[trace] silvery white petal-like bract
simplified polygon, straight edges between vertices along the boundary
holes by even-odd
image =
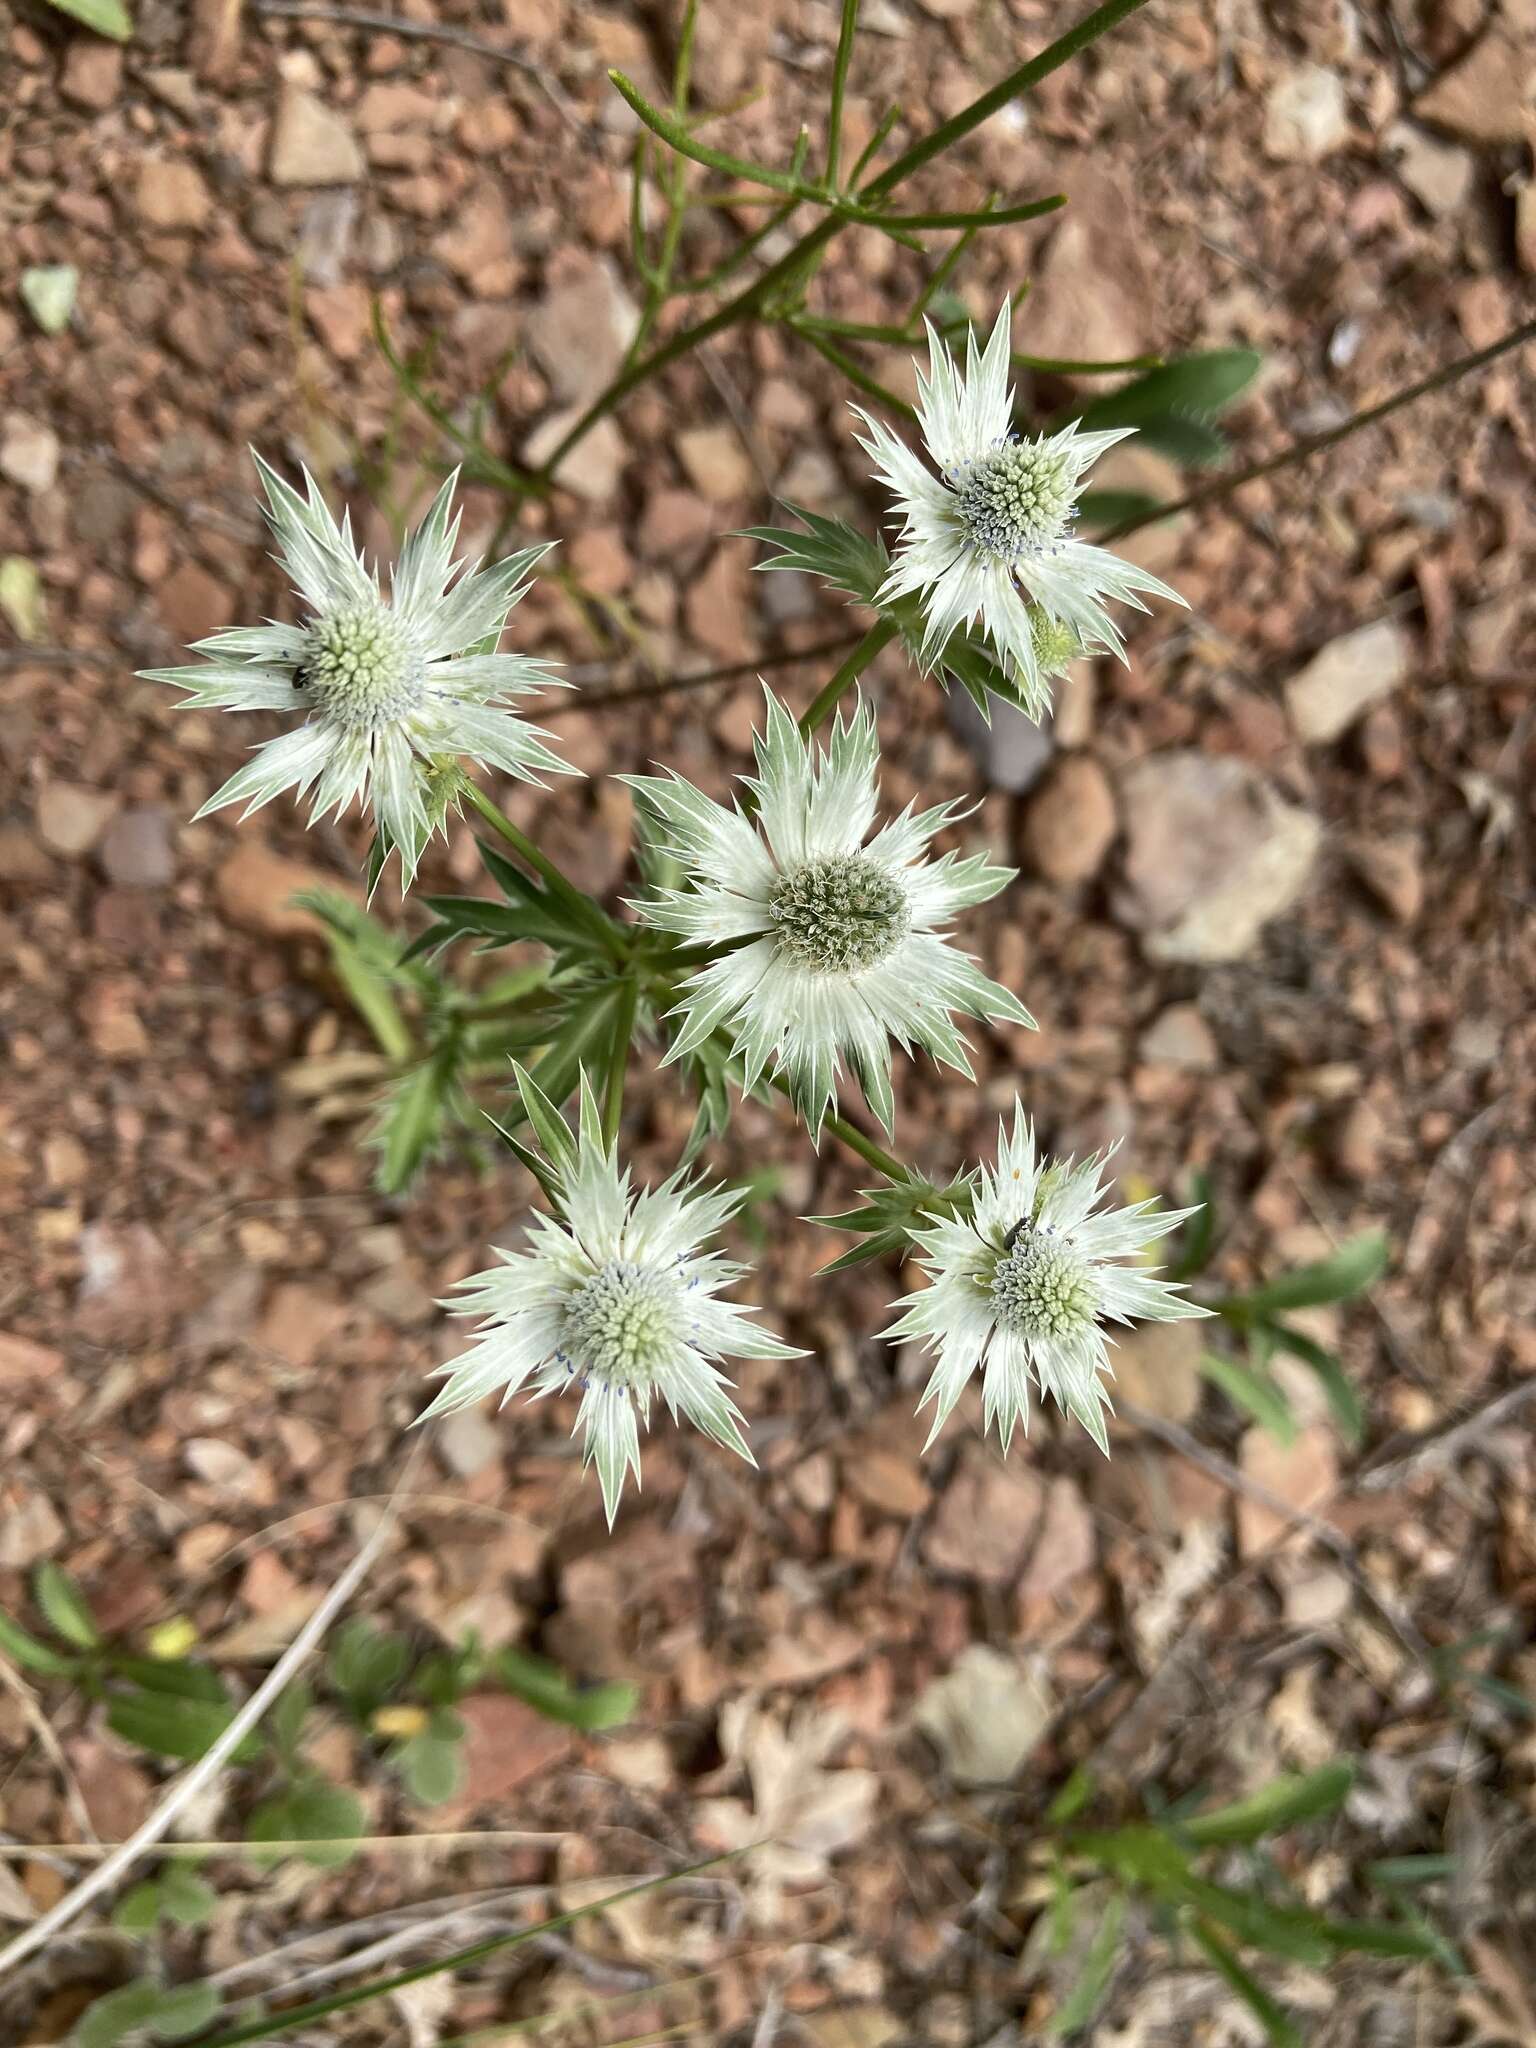
[[[930,1284],[894,1305],[905,1312],[883,1333],[890,1340],[919,1337],[938,1358],[920,1405],[935,1404],[931,1444],[974,1373],[981,1372],[985,1425],[996,1425],[1005,1450],[1017,1425],[1027,1432],[1032,1386],[1082,1424],[1102,1450],[1108,1452],[1106,1376],[1112,1376],[1105,1323],[1177,1320],[1209,1313],[1142,1264],[1124,1265],[1195,1212],[1159,1210],[1152,1201],[1106,1209],[1102,1156],[1080,1162],[1050,1162],[1038,1153],[1032,1128],[1016,1102],[1012,1131],[1000,1125],[997,1165],[977,1171],[972,1212],[945,1218],[913,1237]]]
[[[144,672],[188,691],[188,707],[297,712],[304,722],[257,747],[250,760],[203,805],[198,817],[242,801],[248,813],[290,789],[302,798],[313,789],[312,820],[359,800],[370,804],[384,837],[399,853],[407,885],[443,810],[460,759],[536,782],[542,772],[576,773],[542,743],[546,736],[505,707],[555,682],[548,663],[491,649],[549,544],[537,545],[488,568],[455,559],[460,517],[452,510],[457,471],[446,481],[420,525],[406,538],[385,592],[354,543],[348,514],[338,524],[307,470],[303,497],[256,456],[279,558],[311,615],[300,625],[269,624],[217,632],[192,647],[206,659],[200,665]]]
[[[878,745],[873,714],[866,706],[835,723],[824,749],[802,738],[793,716],[768,692],[765,731],[755,736],[757,775],[744,780],[757,808],[755,824],[740,807],[724,808],[677,775],[623,777],[658,820],[661,844],[684,868],[689,887],[659,889],[632,907],[649,922],[696,944],[727,948],[684,981],[669,1059],[681,1058],[721,1030],[743,1063],[748,1088],[768,1069],[780,1071],[814,1136],[835,1100],[844,1059],[854,1068],[869,1104],[888,1130],[892,1125],[891,1042],[921,1047],[970,1078],[970,1060],[952,1013],[1032,1026],[1027,1010],[943,935],[955,913],[994,897],[1015,874],[980,855],[922,858],[933,837],[966,813],[958,803],[905,811],[870,836],[877,806]]]
[[[1100,455],[1135,429],[1078,432],[1077,424],[1030,440],[1013,432],[1013,397],[1009,381],[1011,304],[1005,301],[984,351],[969,333],[964,374],[929,323],[929,373],[918,372],[918,415],[926,451],[940,474],[934,475],[886,425],[854,406],[867,432],[859,437],[898,503],[902,524],[893,564],[879,595],[883,602],[918,593],[924,609],[923,662],[932,668],[954,633],[979,621],[1033,717],[1050,709],[1050,677],[1073,651],[1105,650],[1123,657],[1123,640],[1105,605],[1118,600],[1145,611],[1142,594],[1185,602],[1161,580],[1112,552],[1077,541],[1071,533],[1085,473]]]
[[[575,1426],[584,1436],[585,1463],[596,1465],[607,1519],[612,1525],[628,1473],[640,1480],[639,1432],[656,1398],[723,1446],[753,1463],[741,1426],[743,1419],[715,1362],[729,1356],[784,1359],[802,1355],[748,1319],[753,1311],[716,1298],[746,1270],[706,1247],[744,1199],[743,1193],[674,1175],[657,1187],[633,1192],[613,1146],[604,1142],[594,1093],[583,1079],[579,1130],[569,1161],[555,1169],[561,1215],[533,1215],[524,1252],[496,1251],[502,1265],[462,1280],[455,1312],[486,1319],[471,1349],[436,1374],[447,1382],[420,1420],[471,1405],[500,1390],[504,1401],[525,1387],[533,1398],[578,1389],[581,1397]]]

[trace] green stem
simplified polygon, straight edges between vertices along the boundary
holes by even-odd
[[[639,996],[638,981],[632,973],[622,982],[610,1045],[610,1061],[605,1090],[602,1118],[602,1130],[605,1144],[611,1147],[616,1143],[621,1120],[628,1059]]]
[[[856,361],[818,330],[792,318],[786,324],[810,347],[867,397],[915,423],[918,419],[916,408],[883,385]]]
[[[1032,88],[1142,6],[1147,0],[1107,0],[1067,33],[911,147],[859,193],[864,198],[883,197],[912,174],[1016,98]]]
[[[831,1114],[824,1119],[823,1128],[829,1131],[846,1147],[893,1183],[904,1184],[912,1179],[910,1172],[903,1164],[847,1119],[838,1114]],[[793,1102],[791,1081],[780,1072],[770,1077],[773,1088]]]
[[[839,35],[833,71],[829,117],[825,183],[830,188],[836,188],[838,182],[842,121],[847,78],[855,41],[860,0],[842,0]]]
[[[798,723],[802,739],[808,739],[835,709],[841,698],[880,652],[896,635],[899,629],[895,619],[883,616],[869,630],[813,701]]]
[[[466,798],[497,834],[511,846],[526,866],[543,879],[553,894],[580,913],[584,924],[590,924],[593,907],[591,899],[574,885],[526,834],[522,832],[478,786],[469,781],[463,790]],[[618,960],[626,957],[626,950],[617,928],[612,928],[607,947]]]

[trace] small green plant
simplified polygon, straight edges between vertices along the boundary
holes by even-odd
[[[513,1693],[541,1714],[589,1733],[619,1724],[635,1711],[636,1689],[622,1681],[583,1687],[548,1661],[513,1646],[485,1650],[472,1635],[455,1648],[420,1647],[410,1638],[355,1617],[338,1631],[316,1686],[297,1680],[281,1696],[264,1726],[238,1743],[230,1760],[248,1771],[255,1798],[245,1818],[244,1839],[253,1850],[303,1843],[305,1859],[322,1867],[347,1861],[366,1823],[358,1795],[319,1772],[306,1752],[319,1715],[341,1716],[417,1805],[432,1806],[452,1797],[461,1785],[464,1723],[454,1709],[469,1693],[490,1687]],[[69,1682],[103,1705],[108,1726],[122,1739],[159,1756],[187,1763],[201,1758],[230,1725],[238,1701],[222,1673],[188,1654],[191,1631],[174,1623],[151,1634],[148,1652],[105,1638],[77,1584],[56,1565],[44,1562],[33,1576],[33,1599],[54,1641],[43,1640],[0,1611],[0,1650],[33,1677]],[[212,1896],[193,1874],[173,1864],[161,1875],[129,1892],[118,1906],[117,1925],[145,1933],[162,1920],[189,1926],[206,1917]]]
[[[1359,1444],[1365,1423],[1360,1398],[1337,1355],[1288,1319],[1292,1312],[1347,1301],[1365,1295],[1387,1267],[1391,1250],[1385,1234],[1372,1230],[1348,1240],[1326,1258],[1285,1272],[1252,1290],[1203,1298],[1243,1356],[1208,1347],[1201,1361],[1203,1372],[1240,1410],[1287,1445],[1295,1440],[1298,1426],[1289,1400],[1272,1367],[1279,1353],[1296,1358],[1316,1375],[1339,1433],[1351,1447]],[[1182,1238],[1170,1275],[1178,1281],[1191,1281],[1207,1268],[1217,1246],[1217,1211],[1208,1177],[1197,1175],[1191,1198],[1199,1204]]]
[[[1049,1810],[1051,1900],[1042,1943],[1045,1961],[1072,1953],[1079,1966],[1048,2030],[1053,2038],[1079,2034],[1095,2019],[1110,1987],[1128,1914],[1133,1907],[1151,1919],[1177,1953],[1192,1949],[1214,1968],[1253,2016],[1274,2048],[1303,2048],[1304,2037],[1296,2022],[1250,1969],[1249,1958],[1269,1958],[1327,1968],[1351,1953],[1436,1961],[1459,1967],[1454,1952],[1413,1906],[1406,1893],[1426,1875],[1369,1864],[1361,1875],[1391,1897],[1396,1917],[1356,1920],[1319,1911],[1301,1902],[1272,1849],[1276,1839],[1303,1825],[1320,1823],[1341,1809],[1353,1782],[1353,1766],[1341,1759],[1303,1776],[1281,1775],[1238,1802],[1201,1811],[1194,1800],[1155,1806],[1147,1819],[1094,1831],[1081,1825],[1095,1795],[1089,1772],[1075,1773]]]

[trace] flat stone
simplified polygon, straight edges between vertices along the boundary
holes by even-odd
[[[1079,1485],[1068,1477],[1059,1477],[1051,1482],[1047,1494],[1044,1518],[1019,1590],[1020,1610],[1024,1612],[1065,1592],[1094,1566],[1096,1553],[1094,1523]]]
[[[118,814],[108,829],[99,851],[99,862],[108,880],[118,887],[158,888],[167,885],[174,877],[175,860],[168,813],[160,806],[135,806]]]
[[[230,625],[234,617],[235,601],[229,585],[197,562],[187,562],[178,567],[161,585],[158,594],[161,619],[178,640],[188,645]]]
[[[911,1719],[930,1738],[951,1775],[962,1784],[995,1784],[1009,1781],[1041,1738],[1054,1709],[1054,1699],[1042,1673],[983,1643],[967,1645],[948,1672],[930,1683],[919,1698]]]
[[[611,382],[638,327],[638,312],[612,263],[601,257],[580,264],[548,286],[542,299],[527,319],[527,336],[530,349],[561,404],[586,404]]]
[[[1343,81],[1339,73],[1324,65],[1300,64],[1282,73],[1269,88],[1265,101],[1263,143],[1266,154],[1277,161],[1318,162],[1345,144],[1349,134]]]
[[[348,121],[308,90],[291,82],[283,87],[272,129],[268,165],[269,176],[275,184],[293,187],[343,185],[357,182],[366,174],[366,160]]]
[[[1533,51],[1498,25],[1489,29],[1460,61],[1440,74],[1413,105],[1415,116],[1471,143],[1486,145],[1517,144],[1527,140],[1532,106]]]
[[[65,782],[53,782],[43,785],[37,796],[36,814],[39,836],[52,850],[71,858],[86,854],[97,841],[119,807],[120,800],[115,794]]]
[[[6,414],[0,426],[0,474],[29,492],[39,494],[51,489],[57,478],[61,451],[59,439],[52,427],[25,414],[13,411]]]
[[[1045,1487],[1031,1469],[1019,1463],[1003,1464],[992,1450],[968,1445],[924,1533],[921,1549],[933,1567],[996,1585],[1007,1585],[1017,1577],[1045,1506]]]
[[[1075,754],[1062,758],[1031,802],[1024,823],[1023,848],[1032,866],[1047,880],[1065,887],[1085,883],[1098,873],[1117,835],[1118,820],[1113,788],[1099,763],[1087,754]]]
[[[1410,642],[1403,628],[1391,619],[1382,619],[1347,633],[1325,645],[1285,687],[1287,711],[1297,735],[1307,744],[1328,744],[1347,730],[1369,707],[1396,689],[1409,671]]]
[[[1257,1424],[1244,1433],[1238,1459],[1243,1473],[1297,1512],[1315,1511],[1333,1494],[1338,1482],[1336,1435],[1330,1423],[1317,1423],[1299,1432],[1293,1443],[1285,1444]],[[1236,1500],[1239,1548],[1244,1558],[1251,1558],[1282,1536],[1291,1525],[1286,1517],[1263,1501],[1243,1494]]]
[[[1035,785],[1056,751],[1052,728],[1029,718],[1015,706],[994,698],[990,699],[990,723],[964,689],[953,685],[946,694],[946,712],[952,729],[970,751],[990,786],[1016,795]]]
[[[0,1569],[25,1570],[57,1550],[66,1537],[64,1526],[48,1497],[40,1491],[32,1491],[23,1495],[20,1501],[8,1511],[0,1510]]]
[[[1411,831],[1356,840],[1348,847],[1348,859],[1363,883],[1400,924],[1413,924],[1423,907],[1424,881],[1419,838]]]
[[[1199,1407],[1203,1386],[1200,1363],[1205,1341],[1198,1319],[1166,1323],[1147,1322],[1116,1332],[1109,1359],[1114,1373],[1111,1396],[1167,1422],[1186,1423]],[[1133,1433],[1137,1425],[1127,1417],[1123,1427]]]
[[[53,1377],[63,1372],[65,1364],[63,1353],[54,1348],[13,1333],[0,1332],[0,1386],[18,1386]]]
[[[472,1478],[500,1457],[505,1447],[505,1437],[482,1408],[463,1408],[445,1417],[437,1424],[435,1441],[438,1449],[453,1473],[460,1478]]]
[[[78,36],[71,39],[59,83],[61,96],[74,105],[90,111],[104,111],[115,103],[120,90],[123,71],[123,48],[119,43],[99,36]]]
[[[925,1512],[932,1495],[914,1460],[880,1445],[856,1447],[842,1462],[844,1484],[853,1495],[874,1512],[902,1519],[911,1519]]]
[[[1439,219],[1458,212],[1471,191],[1475,160],[1468,150],[1439,140],[1408,122],[1398,121],[1387,129],[1382,140],[1400,179],[1430,215]]]
[[[711,504],[727,504],[754,494],[758,480],[745,448],[734,429],[722,424],[682,430],[675,438],[676,451],[692,484]]]
[[[215,889],[223,914],[240,927],[271,937],[314,936],[322,928],[313,913],[298,906],[293,899],[302,892],[318,888],[352,893],[333,872],[283,856],[254,840],[246,837],[217,871]]]
[[[502,1799],[543,1776],[570,1754],[574,1743],[570,1729],[553,1722],[510,1694],[481,1694],[461,1700],[455,1710],[466,1729],[463,1751],[464,1781],[459,1801],[470,1808]]]
[[[1240,959],[1251,949],[1265,923],[1292,907],[1304,890],[1321,838],[1321,825],[1311,813],[1286,803],[1265,779],[1239,760],[1179,748],[1134,762],[1120,777],[1121,810],[1126,837],[1125,883],[1115,900],[1116,915],[1143,934],[1143,948],[1152,959],[1203,962]]]
[[[197,229],[205,225],[213,209],[212,194],[197,167],[183,159],[149,157],[141,163],[134,199],[139,217],[148,226],[168,231]]]
[[[610,498],[616,490],[627,452],[622,436],[612,418],[600,419],[562,459],[553,475],[557,485],[588,502],[602,502]],[[549,415],[530,435],[523,448],[524,459],[534,467],[543,466],[579,418],[582,408],[570,407]]]
[[[1219,1050],[1212,1032],[1194,1002],[1169,1005],[1141,1035],[1138,1048],[1140,1058],[1147,1063],[1165,1065],[1196,1072],[1213,1072],[1219,1069]]]

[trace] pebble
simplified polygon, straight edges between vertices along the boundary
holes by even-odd
[[[1264,924],[1292,907],[1304,891],[1321,839],[1321,825],[1311,813],[1284,801],[1270,783],[1242,761],[1177,748],[1135,762],[1121,775],[1119,792],[1126,833],[1125,882],[1113,906],[1121,920],[1142,933],[1144,949],[1152,959],[1206,962],[1240,959],[1250,950]]]
[[[473,1695],[457,1703],[455,1711],[466,1728],[462,1752],[464,1779],[459,1801],[472,1808],[505,1797],[546,1773],[569,1754],[574,1740],[569,1729],[549,1720],[522,1701],[506,1694]]]
[[[1017,1575],[1045,1506],[1045,1489],[1039,1478],[1025,1465],[1004,1465],[990,1448],[966,1446],[922,1538],[923,1555],[935,1569],[965,1575],[996,1586],[1011,1584]]]
[[[1190,1421],[1199,1406],[1204,1383],[1199,1364],[1206,1342],[1198,1321],[1188,1320],[1170,1323],[1147,1322],[1117,1333],[1111,1358],[1114,1371],[1113,1396],[1165,1421],[1181,1424]],[[1125,1427],[1134,1433],[1135,1424],[1127,1421]]]
[[[1519,144],[1527,139],[1532,103],[1533,56],[1530,48],[1498,26],[1489,29],[1460,61],[1440,74],[1414,104],[1415,116],[1470,143],[1486,145]]]
[[[453,1412],[438,1424],[436,1441],[438,1449],[453,1474],[464,1479],[472,1478],[501,1455],[505,1442],[504,1433],[495,1427],[481,1408],[465,1408]]]
[[[59,89],[62,97],[74,105],[93,112],[103,111],[115,104],[121,85],[123,70],[123,49],[119,43],[97,36],[79,36],[71,39],[60,77]]]
[[[1142,1034],[1139,1043],[1139,1056],[1143,1062],[1170,1066],[1196,1072],[1216,1072],[1220,1066],[1219,1049],[1213,1034],[1195,1002],[1168,1005]]]
[[[1017,1594],[1022,1619],[1033,1609],[1064,1593],[1094,1566],[1096,1551],[1093,1519],[1078,1483],[1063,1475],[1050,1482],[1043,1521]]]
[[[188,645],[230,625],[234,616],[234,596],[226,581],[221,580],[197,562],[181,564],[162,584],[158,593],[160,614],[165,625],[180,642]]]
[[[1243,1433],[1238,1462],[1244,1475],[1298,1511],[1316,1510],[1334,1492],[1338,1481],[1336,1438],[1330,1423],[1316,1423],[1299,1432],[1292,1444],[1285,1444],[1258,1424]],[[1244,1558],[1252,1558],[1281,1536],[1293,1525],[1275,1508],[1246,1494],[1236,1500],[1239,1549]]]
[[[0,1332],[0,1386],[14,1387],[54,1377],[63,1372],[65,1363],[63,1354],[54,1348],[13,1333]]]
[[[116,886],[147,888],[165,887],[174,877],[175,859],[167,811],[158,806],[135,806],[120,813],[112,822],[102,842],[98,858],[105,877]]]
[[[682,430],[676,437],[676,451],[692,484],[711,504],[727,504],[753,494],[756,487],[756,476],[746,451],[734,429],[723,424]]]
[[[1305,744],[1325,744],[1339,737],[1373,704],[1392,693],[1408,673],[1410,645],[1406,631],[1392,619],[1380,619],[1328,642],[1285,686],[1286,707],[1293,727]]]
[[[6,415],[0,430],[0,474],[29,492],[39,494],[50,490],[57,478],[61,451],[59,439],[51,427],[18,411]]]
[[[320,888],[352,893],[335,873],[282,855],[247,836],[220,866],[215,877],[215,892],[224,915],[240,927],[271,937],[312,936],[320,929],[314,914],[296,905],[293,899],[303,891]]]
[[[1397,121],[1386,132],[1382,141],[1393,161],[1399,177],[1430,215],[1439,219],[1457,212],[1467,199],[1472,183],[1475,161],[1468,150],[1436,139],[1409,122]]]
[[[932,1495],[914,1461],[884,1447],[863,1445],[846,1458],[842,1467],[844,1481],[850,1492],[872,1511],[906,1520],[924,1513]]]
[[[612,497],[618,484],[627,452],[623,437],[613,420],[605,417],[589,430],[560,463],[554,474],[557,485],[587,502],[602,502]],[[524,460],[537,467],[546,461],[581,415],[581,407],[568,407],[546,417],[528,438],[521,450]]]
[[[619,367],[638,326],[638,313],[613,264],[603,257],[576,265],[546,288],[543,297],[528,316],[526,333],[530,350],[549,381],[556,399],[563,404],[586,404],[608,385]]]
[[[1030,789],[1039,779],[1056,750],[1051,726],[1038,723],[1012,705],[992,697],[990,723],[964,688],[952,684],[946,695],[946,709],[950,726],[972,754],[990,786],[1016,795]]]
[[[1361,1096],[1350,1104],[1336,1130],[1331,1148],[1334,1163],[1342,1178],[1354,1182],[1369,1182],[1380,1172],[1387,1135],[1384,1119],[1368,1097]]]
[[[1416,920],[1423,906],[1424,886],[1420,844],[1416,834],[1405,832],[1357,840],[1348,847],[1349,860],[1362,882],[1398,922],[1408,926]]]
[[[268,163],[269,176],[276,185],[293,187],[353,184],[363,178],[366,168],[364,155],[347,120],[302,86],[289,82],[283,87],[272,129]]]
[[[0,1517],[0,1569],[25,1570],[58,1549],[67,1532],[48,1497],[39,1490],[25,1494],[18,1505]]]
[[[1267,154],[1276,161],[1318,162],[1343,145],[1349,135],[1344,88],[1339,72],[1317,64],[1301,64],[1282,73],[1270,87],[1265,99],[1263,145]]]
[[[1030,805],[1024,822],[1023,845],[1027,859],[1045,880],[1064,886],[1086,883],[1098,873],[1117,835],[1118,821],[1114,793],[1101,765],[1090,755],[1074,754],[1061,760]]]
[[[42,786],[37,796],[36,813],[39,837],[54,851],[68,857],[82,856],[93,847],[118,809],[120,799],[114,794],[64,782],[51,782]]]
[[[151,227],[166,230],[199,229],[206,223],[214,205],[206,182],[194,165],[183,159],[149,157],[141,163],[134,201],[140,219]]]

